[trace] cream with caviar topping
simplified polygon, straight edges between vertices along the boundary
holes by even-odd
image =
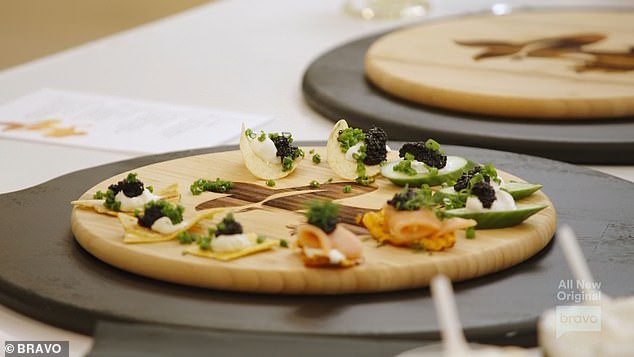
[[[354,159],[353,155],[358,152],[360,147],[365,144],[364,142],[360,142],[354,145],[344,152],[343,153],[339,139],[339,133],[349,127],[345,120],[339,120],[331,130],[326,146],[326,160],[331,169],[340,177],[349,180],[354,180],[361,175],[357,172],[358,166],[357,160]],[[365,165],[365,176],[372,177],[380,173],[380,165]],[[388,156],[391,154],[388,150]]]
[[[120,210],[126,212],[131,212],[137,209],[141,209],[147,203],[151,201],[161,199],[161,197],[153,194],[145,188],[141,195],[134,197],[127,197],[122,191],[118,192],[115,196],[115,201],[121,201]]]
[[[493,202],[490,208],[484,208],[482,203],[477,196],[469,196],[465,205],[465,208],[468,210],[480,212],[493,211],[498,211],[515,210],[517,207],[513,198],[508,192],[495,188],[495,192],[496,198]]]
[[[460,168],[462,164],[462,162],[448,159],[446,164],[447,165],[438,171],[443,170],[440,172],[448,172],[453,171]],[[417,161],[418,160],[413,160],[411,164],[411,167],[419,174],[425,174],[429,172],[429,171],[423,162]]]
[[[364,145],[365,145],[365,142],[358,142],[358,143],[349,148],[346,152],[345,155],[346,160],[356,163],[358,161],[353,157],[360,152],[360,148]],[[387,153],[391,153],[391,149],[386,144],[386,149]]]
[[[258,140],[262,132],[254,137],[254,132],[247,128],[243,122],[240,140],[240,150],[245,165],[249,172],[258,178],[266,180],[282,178],[292,174],[304,157],[303,151],[299,149],[297,157],[292,160],[292,164],[286,167],[282,164],[282,159],[277,154],[277,149],[274,142],[265,134],[266,138],[262,141]]]
[[[241,234],[221,235],[216,237],[211,240],[211,247],[212,251],[217,252],[232,252],[241,250],[256,244],[247,235],[240,233]]]
[[[151,229],[154,231],[164,234],[170,234],[180,230],[187,226],[187,221],[182,221],[176,225],[172,223],[169,217],[164,216],[159,218],[152,224]]]

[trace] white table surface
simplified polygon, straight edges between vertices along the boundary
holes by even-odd
[[[301,90],[302,73],[316,57],[334,47],[357,38],[406,24],[414,20],[380,20],[367,21],[349,16],[342,11],[342,0],[301,1],[287,0],[249,1],[245,0],[219,0],[183,13],[0,72],[0,105],[44,87],[159,101],[219,109],[274,115],[276,119],[264,128],[271,130],[290,130],[298,140],[324,140],[333,124],[309,108],[303,100]],[[70,172],[133,157],[129,154],[107,152],[4,139],[0,139],[0,193],[24,189]],[[89,352],[92,342],[91,337],[59,329],[31,319],[0,305],[0,350],[6,340],[69,340],[73,357]],[[431,0],[431,17],[486,10],[500,1],[469,0]],[[533,7],[604,5],[634,7],[632,0],[594,1],[570,0],[521,1],[509,0],[507,4],[517,8],[527,4]],[[634,182],[634,166],[591,166],[596,169]]]

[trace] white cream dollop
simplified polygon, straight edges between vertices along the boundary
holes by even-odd
[[[145,189],[144,190],[141,195],[134,197],[127,197],[122,191],[118,192],[115,196],[115,200],[121,202],[120,210],[126,212],[131,212],[137,209],[141,209],[147,203],[154,200],[158,200],[162,197],[152,194],[149,190]]]
[[[338,250],[336,249],[331,249],[328,254],[329,258],[331,264],[338,264],[340,263],[346,258],[345,255]]]
[[[258,138],[252,139],[249,141],[252,149],[256,156],[262,160],[270,164],[280,163],[280,159],[276,156],[277,150],[273,141],[266,135],[266,139],[262,141],[258,140]]]
[[[345,154],[346,160],[353,162],[354,162],[358,161],[354,158],[355,155],[359,153],[360,148],[365,144],[361,141],[351,147],[347,150]]]
[[[238,251],[256,244],[246,235],[244,234],[232,234],[230,235],[220,235],[216,237],[211,240],[211,249],[215,252],[231,252]]]
[[[186,221],[182,221],[176,225],[172,223],[169,217],[164,216],[159,218],[152,224],[151,229],[154,231],[164,234],[170,234],[180,230],[188,223]]]
[[[468,210],[481,212],[490,211],[496,211],[513,210],[517,208],[517,207],[513,198],[508,192],[499,189],[495,189],[496,198],[493,202],[490,208],[484,208],[482,203],[478,197],[474,196],[469,196],[466,203],[465,208]]]
[[[337,264],[341,263],[345,259],[346,259],[345,255],[336,249],[331,249],[328,253],[329,262],[332,264]],[[303,247],[303,251],[305,255],[309,258],[313,258],[316,256],[324,256],[324,249],[319,248]]]
[[[438,173],[441,174],[454,171],[460,168],[465,164],[463,160],[456,160],[452,158],[454,157],[449,156],[447,161],[445,167],[438,169]],[[428,168],[426,167],[425,163],[417,160],[412,160],[411,167],[419,174],[426,174],[430,172]]]
[[[413,162],[412,160],[411,167],[419,174],[425,174],[429,172],[429,171],[423,162],[418,161],[414,160]]]
[[[503,185],[504,187],[505,182],[503,178],[498,176],[494,181],[493,178],[490,182],[491,186],[496,190],[499,190]]]

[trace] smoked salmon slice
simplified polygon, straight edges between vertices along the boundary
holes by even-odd
[[[336,226],[335,230],[330,233],[326,233],[320,228],[311,224],[301,224],[297,230],[297,246],[302,249],[302,256],[306,265],[311,266],[339,266],[344,267],[356,265],[362,262],[363,258],[363,246],[361,240],[352,232],[340,224]]]
[[[460,229],[465,229],[476,225],[476,220],[458,218],[440,219],[432,210],[425,208],[414,210],[397,210],[387,203],[380,211],[365,213],[361,218],[361,222],[369,231],[373,238],[382,243],[387,243],[399,246],[417,247],[432,251],[438,251],[452,247],[455,243],[455,232]]]

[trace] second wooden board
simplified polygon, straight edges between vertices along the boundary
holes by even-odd
[[[634,44],[631,35],[634,31],[634,12],[625,10],[563,10],[542,12],[520,12],[502,16],[486,15],[469,16],[427,23],[388,34],[378,39],[368,50],[365,60],[366,75],[378,87],[395,96],[430,106],[465,112],[499,116],[550,119],[585,119],[626,117],[634,114],[634,54],[630,49]]]
[[[377,246],[377,242],[368,237],[364,241],[365,261],[361,265],[343,269],[305,268],[299,253],[291,249],[281,248],[226,262],[182,254],[186,247],[176,241],[142,244],[127,244],[123,242],[123,230],[117,218],[78,208],[72,210],[71,225],[77,241],[94,256],[112,265],[134,273],[166,281],[195,286],[228,290],[269,293],[316,294],[354,293],[388,291],[426,286],[435,274],[444,273],[456,282],[498,271],[520,263],[543,249],[553,237],[556,224],[556,214],[552,203],[544,193],[537,192],[522,202],[544,203],[550,206],[518,226],[502,229],[478,230],[476,239],[466,239],[463,232],[459,233],[455,247],[442,252],[423,252],[389,246]],[[133,169],[146,184],[159,188],[176,182],[182,191],[181,204],[186,208],[186,215],[205,208],[238,206],[248,203],[262,202],[259,208],[235,214],[237,220],[242,223],[246,232],[251,231],[271,237],[294,241],[293,227],[305,220],[301,211],[309,200],[318,198],[335,200],[340,204],[344,220],[360,234],[367,233],[359,226],[354,227],[354,216],[359,212],[379,208],[400,189],[381,177],[371,186],[362,186],[337,180],[325,160],[317,164],[305,159],[291,176],[277,181],[275,188],[266,187],[265,182],[252,176],[245,167],[239,151],[228,151],[188,157]],[[216,177],[232,180],[236,185],[225,194],[207,193],[196,196],[187,191],[191,183],[199,178],[215,179]],[[127,172],[105,180],[86,192],[81,198],[90,198],[92,194],[125,177]],[[325,147],[305,148],[306,152],[313,150],[325,158]],[[353,185],[352,192],[344,193],[343,185]],[[310,182],[315,180],[321,183],[318,187],[311,187]],[[213,224],[219,217],[201,224]],[[514,179],[512,175],[504,174],[505,179]]]

